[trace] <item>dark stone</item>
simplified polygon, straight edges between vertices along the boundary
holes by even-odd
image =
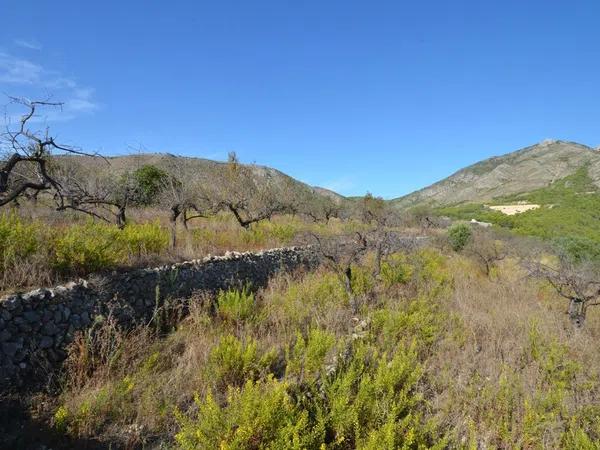
[[[41,318],[40,314],[34,311],[28,311],[23,313],[23,317],[29,322],[32,323],[36,323],[40,322]]]
[[[4,354],[10,358],[14,357],[18,350],[19,350],[19,346],[17,343],[11,342],[6,342],[2,344],[2,350]]]
[[[81,320],[79,315],[77,314],[72,314],[69,321],[71,325],[74,329],[78,329],[81,328]]]
[[[47,337],[49,336],[44,336],[40,341],[40,345],[39,343],[40,348],[45,349],[52,347],[54,343],[52,339],[53,338]]]
[[[81,315],[81,322],[83,326],[86,326],[90,324],[91,322],[90,318],[89,313],[84,311]]]
[[[47,322],[42,328],[42,333],[47,336],[53,336],[59,332],[59,330],[56,325],[52,322]]]
[[[5,342],[9,340],[11,336],[11,334],[8,330],[4,329],[1,331],[0,332],[0,342]]]

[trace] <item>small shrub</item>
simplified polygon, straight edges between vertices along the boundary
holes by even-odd
[[[405,255],[399,254],[393,254],[384,261],[382,262],[380,276],[385,286],[389,288],[394,285],[401,284],[406,284],[412,278],[413,268],[407,263]]]
[[[460,223],[451,226],[448,230],[447,234],[450,245],[454,251],[458,252],[464,249],[467,244],[471,238],[472,234],[472,231],[469,225]]]
[[[40,231],[40,227],[35,223],[26,223],[15,214],[2,214],[0,217],[0,266],[5,269],[20,260],[28,257],[37,251],[40,245],[38,238]]]
[[[239,322],[246,320],[252,317],[255,311],[255,298],[253,293],[246,287],[244,289],[238,290],[220,291],[217,298],[217,303],[218,313],[221,318],[228,321]]]
[[[262,353],[259,352],[257,340],[249,339],[244,343],[232,335],[225,335],[211,351],[208,364],[207,376],[213,378],[216,385],[222,389],[228,386],[242,386],[246,380],[256,380],[265,376],[269,373],[276,358],[276,354],[275,350]]]
[[[326,357],[335,345],[336,341],[336,336],[329,332],[317,329],[311,329],[306,340],[299,332],[297,335],[296,341],[287,358],[286,377],[292,376],[300,380],[313,380],[325,366]]]
[[[119,234],[119,242],[126,248],[130,257],[140,257],[144,255],[148,255],[159,254],[167,250],[169,243],[169,236],[167,230],[161,227],[157,221],[153,223],[135,224],[128,224]]]
[[[297,229],[291,224],[273,224],[270,233],[277,241],[283,244],[287,244],[291,242],[297,233]]]
[[[89,221],[82,225],[75,225],[66,229],[64,233],[56,238],[53,244],[54,257],[53,266],[59,272],[65,274],[83,274],[114,267],[124,260],[124,249],[118,245],[120,231],[116,227]]]
[[[374,289],[375,283],[371,271],[367,270],[367,268],[355,265],[352,268],[352,275],[351,284],[352,290],[355,294],[360,295],[364,295],[370,293]]]
[[[309,428],[308,412],[300,410],[293,402],[286,390],[288,386],[269,377],[266,381],[260,382],[247,381],[242,388],[230,388],[227,395],[227,402],[225,406],[219,405],[210,394],[203,401],[197,396],[195,400],[198,410],[196,419],[188,419],[180,413],[177,416],[181,430],[176,436],[177,443],[184,449],[247,449],[316,448],[322,437]]]

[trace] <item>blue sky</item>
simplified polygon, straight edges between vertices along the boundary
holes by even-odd
[[[549,138],[572,140],[592,146],[600,146],[600,4],[599,0],[408,1],[170,1],[56,1],[0,0],[0,93],[37,98],[48,95],[66,103],[62,113],[52,112],[45,119],[62,141],[107,154],[120,154],[140,149],[219,159],[235,150],[243,161],[272,166],[312,184],[328,187],[347,195],[376,194],[390,199],[432,183],[466,165]]]

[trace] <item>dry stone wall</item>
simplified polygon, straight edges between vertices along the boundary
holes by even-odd
[[[77,331],[89,329],[97,319],[110,313],[125,328],[151,319],[158,306],[167,299],[187,299],[196,291],[213,292],[250,283],[254,287],[263,287],[273,275],[280,271],[291,271],[302,268],[313,269],[318,265],[318,256],[309,248],[282,248],[256,253],[229,253],[222,257],[213,257],[154,268],[137,270],[98,278],[94,280],[81,280],[49,289],[39,289],[23,294],[11,295],[0,299],[0,392],[16,388],[26,388],[42,382],[59,367],[66,357],[66,349]]]

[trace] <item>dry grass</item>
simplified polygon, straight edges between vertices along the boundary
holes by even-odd
[[[450,333],[440,344],[430,362],[436,391],[433,400],[438,415],[456,434],[458,442],[475,444],[478,448],[558,448],[564,445],[564,434],[570,418],[578,423],[586,420],[575,417],[587,408],[596,406],[600,398],[597,382],[600,371],[600,354],[596,351],[600,332],[600,311],[593,311],[584,330],[574,330],[565,313],[567,304],[548,285],[526,278],[514,261],[508,260],[499,268],[497,279],[493,281],[482,275],[469,259],[453,258],[454,293],[445,300],[445,307],[452,316]],[[598,428],[591,427],[592,435],[599,439]]]
[[[412,415],[423,420],[410,431],[431,445],[436,442],[450,448],[598,448],[600,441],[600,354],[596,351],[600,332],[600,310],[591,310],[584,329],[575,331],[564,313],[567,306],[546,283],[527,278],[513,258],[500,262],[492,277],[486,276],[477,262],[465,256],[429,249],[397,258],[394,263],[409,266],[405,281],[389,284],[382,281],[360,282],[361,304],[359,316],[352,315],[347,295],[335,274],[324,270],[298,276],[280,276],[254,298],[252,314],[219,313],[219,301],[206,298],[192,299],[192,313],[171,332],[163,335],[144,328],[122,337],[108,327],[95,346],[81,340],[73,346],[68,382],[53,411],[53,426],[72,435],[96,438],[134,449],[157,442],[172,446],[174,436],[186,427],[203,426],[192,419],[209,393],[223,409],[229,404],[227,386],[243,387],[248,380],[266,380],[270,373],[309,406],[321,397],[314,396],[330,372],[363,341],[391,355],[413,341],[420,358],[412,370],[424,373],[413,391]],[[313,330],[320,330],[333,339],[334,346],[318,363],[316,372],[295,370],[294,349],[299,336],[306,338]],[[329,442],[333,448],[369,447],[366,440]],[[363,267],[355,270],[367,279],[370,269],[368,256]],[[181,414],[192,422],[181,422]]]
[[[143,235],[132,237],[144,244],[150,242],[152,246],[136,252],[124,252],[110,243],[120,236],[127,240],[126,232],[120,232],[116,227],[99,222],[92,223],[89,217],[71,213],[58,213],[50,208],[26,206],[0,216],[0,250],[9,255],[7,248],[16,249],[17,254],[11,258],[0,257],[0,294],[52,285],[77,277],[85,277],[91,272],[149,266],[202,258],[209,255],[221,255],[229,251],[254,251],[291,245],[298,236],[308,231],[330,234],[338,234],[356,229],[362,225],[354,222],[345,222],[335,219],[326,224],[313,222],[303,218],[287,216],[276,217],[271,220],[253,224],[249,230],[242,229],[233,218],[226,214],[219,214],[207,219],[198,219],[190,222],[188,230],[178,223],[177,236],[177,245],[174,249],[168,246],[170,227],[168,218],[164,212],[148,208],[131,210],[128,217],[133,230],[140,229]],[[11,221],[16,218],[24,231],[16,234],[7,231],[14,227]],[[160,229],[150,234],[142,229],[143,224],[156,224]],[[157,240],[165,243],[157,246]]]

